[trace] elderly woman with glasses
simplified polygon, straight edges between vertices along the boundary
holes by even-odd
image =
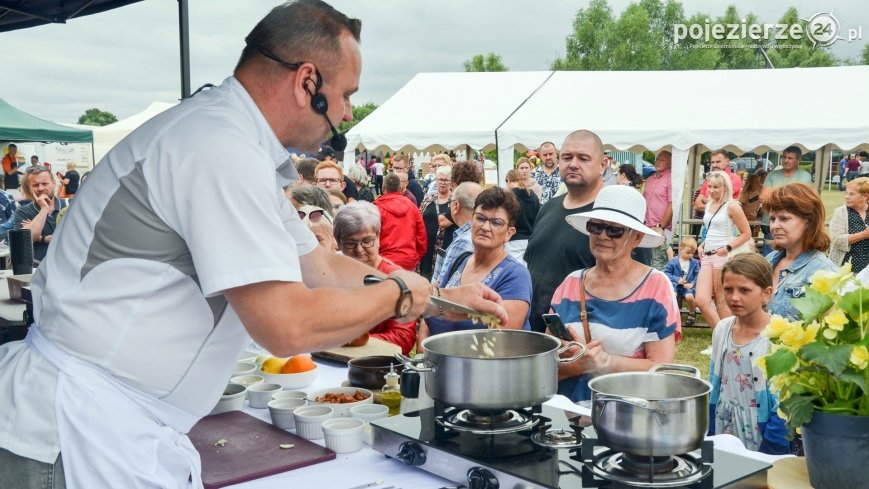
[[[435,192],[425,196],[420,208],[427,235],[427,249],[419,264],[419,273],[430,280],[434,271],[435,257],[438,250],[445,250],[452,241],[453,232],[456,228],[450,210],[450,204],[452,191],[451,178],[451,168],[447,166],[439,166],[435,173]]]
[[[667,276],[661,272],[634,260],[630,254],[637,247],[654,248],[661,245],[663,237],[643,223],[647,206],[641,193],[627,186],[614,185],[602,188],[595,199],[593,210],[568,216],[567,222],[581,233],[589,235],[589,246],[596,263],[593,267],[575,271],[566,277],[553,296],[550,306],[567,327],[572,339],[587,345],[587,353],[579,359],[559,365],[559,393],[577,401],[591,399],[587,383],[594,376],[616,372],[649,370],[654,364],[673,362],[676,342],[680,333],[680,316],[674,292]],[[577,353],[577,347],[572,347],[561,355],[567,359]],[[587,312],[584,323],[581,312]]]
[[[376,269],[387,275],[402,268],[379,254],[381,223],[380,213],[377,207],[367,201],[356,201],[343,206],[337,213],[333,221],[334,237],[342,253]],[[416,342],[416,326],[414,321],[402,323],[392,319],[387,319],[376,326],[369,331],[370,336],[399,346],[406,356],[413,348]]]
[[[471,229],[473,253],[458,257],[446,274],[439,287],[455,287],[477,282],[482,283],[497,292],[502,298],[509,320],[503,327],[511,329],[530,329],[529,318],[531,295],[531,279],[528,269],[508,254],[505,245],[516,231],[515,224],[521,212],[519,202],[511,191],[498,187],[494,187],[480,192],[475,201]],[[467,320],[454,321],[432,316],[422,321],[418,335],[418,351],[421,350],[421,342],[428,336],[453,331],[485,328],[484,325]]]

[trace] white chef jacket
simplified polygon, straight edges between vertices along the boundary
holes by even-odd
[[[282,188],[297,178],[295,166],[247,92],[233,76],[216,88],[202,92],[150,120],[117,145],[92,171],[58,230],[46,257],[33,278],[34,316],[44,339],[66,354],[103,372],[121,384],[198,419],[210,412],[219,397],[248,338],[238,318],[221,293],[228,288],[266,281],[302,281],[299,257],[317,248],[317,241],[285,198]],[[22,456],[53,464],[59,452],[56,401],[58,369],[23,341],[0,346],[0,395],[5,401],[0,413],[0,446]],[[102,430],[98,419],[88,419],[79,429]],[[114,449],[120,452],[125,439],[114,436]],[[277,305],[291,314],[293,305]]]

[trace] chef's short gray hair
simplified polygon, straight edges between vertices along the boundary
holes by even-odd
[[[378,208],[372,203],[365,201],[355,201],[341,207],[337,213],[333,223],[335,238],[339,243],[345,238],[357,233],[373,229],[376,235],[379,236],[381,231],[381,217]]]

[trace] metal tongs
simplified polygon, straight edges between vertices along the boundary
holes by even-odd
[[[471,315],[471,314],[476,315],[483,314],[476,310],[440,297],[434,296],[430,296],[429,299],[430,304],[436,307],[462,314]],[[372,275],[366,275],[363,282],[366,285],[376,284],[381,282],[385,279]]]

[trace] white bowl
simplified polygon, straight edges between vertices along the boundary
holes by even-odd
[[[306,405],[307,401],[300,399],[286,399],[282,400],[275,400],[268,402],[267,406],[269,410],[273,425],[282,429],[291,429],[295,428],[295,420],[294,411]]]
[[[241,354],[239,358],[239,362],[247,362],[256,364],[256,359],[261,353],[257,351],[250,349],[245,349]]]
[[[283,391],[276,392],[272,394],[272,400],[287,399],[307,399],[308,397],[307,393],[303,391],[289,390],[281,390]]]
[[[335,417],[350,417],[350,409],[355,406],[366,404],[373,404],[374,397],[371,391],[363,388],[351,387],[335,387],[314,392],[309,394],[308,399],[310,404],[315,405],[326,405],[333,408]],[[328,403],[315,400],[324,396],[329,393],[339,393],[353,395],[358,391],[362,391],[367,397],[364,400],[347,403]]]
[[[264,377],[257,375],[241,375],[230,378],[230,382],[246,386],[247,387],[255,384],[264,382]]]
[[[388,414],[389,407],[381,404],[361,404],[351,407],[350,412],[350,417],[360,419],[364,421],[369,421],[386,418]]]
[[[276,374],[263,372],[261,367],[256,375],[262,375],[267,383],[275,383],[279,384],[286,390],[292,390],[304,388],[312,384],[316,379],[318,375],[318,368],[316,367],[313,369],[305,372],[285,374]]]
[[[246,387],[243,385],[232,383],[228,383],[224,390],[224,394],[222,395],[210,414],[218,414],[235,410],[241,410],[243,407],[246,394]]]
[[[322,423],[327,420],[333,417],[333,408],[323,405],[310,405],[297,408],[293,413],[295,421],[296,434],[306,439],[312,440],[323,438],[324,434],[322,428]],[[279,401],[282,402],[288,402],[289,400]]]
[[[280,392],[282,388],[279,384],[267,383],[259,383],[248,386],[248,390],[247,399],[248,397],[250,407],[257,408],[266,408],[275,393]]]
[[[361,449],[363,442],[363,438],[362,433],[365,422],[363,420],[354,418],[335,418],[326,420],[322,424],[322,430],[324,434],[325,442],[326,447],[338,453],[349,453],[357,451]]]
[[[257,370],[258,370],[257,365],[253,362],[246,362],[238,361],[233,376],[238,376],[256,374]]]

